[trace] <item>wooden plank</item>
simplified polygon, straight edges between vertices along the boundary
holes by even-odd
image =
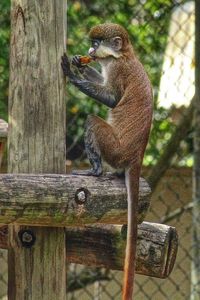
[[[60,59],[65,49],[66,8],[65,1],[49,0],[45,1],[33,0],[11,0],[11,34],[10,67],[9,108],[8,162],[8,173],[65,173],[65,123],[65,110],[66,102],[65,92],[66,86],[60,66]],[[31,248],[26,248],[30,235],[27,233],[20,236],[25,227],[15,225],[9,227],[9,239],[8,262],[9,267],[8,282],[8,300],[18,299],[35,300],[41,299],[46,300],[66,300],[66,256],[64,228],[34,228],[35,242]],[[30,226],[27,230],[34,231]]]
[[[2,174],[0,177],[0,224],[6,224],[15,223],[28,225],[29,224],[47,226],[64,226],[71,225],[75,226],[98,222],[103,223],[122,224],[126,223],[127,219],[126,215],[127,211],[127,195],[124,180],[110,176],[104,176],[99,178],[88,176],[60,175],[54,174],[54,175],[14,174]],[[146,181],[141,178],[140,183],[139,218],[139,223],[143,220],[149,206],[150,198],[150,189]]]
[[[125,250],[125,231],[124,226],[118,225],[105,225],[101,224],[82,227],[71,227],[66,228],[66,233],[67,237],[66,241],[67,255],[67,262],[103,267],[116,270],[123,270],[123,266]],[[138,226],[137,252],[136,267],[136,272],[139,274],[162,278],[166,278],[172,271],[176,257],[178,245],[178,239],[176,229],[167,225],[144,222]],[[0,229],[0,248],[7,249],[7,227],[3,225]]]

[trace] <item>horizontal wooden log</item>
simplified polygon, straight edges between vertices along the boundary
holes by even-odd
[[[127,206],[126,191],[124,180],[111,176],[103,176],[98,178],[90,176],[58,175],[59,174],[49,175],[15,174],[0,174],[0,224],[8,224],[15,223],[23,225],[48,226],[67,226],[71,225],[76,226],[95,223],[124,224],[126,223]],[[140,179],[140,188],[139,215],[138,222],[142,222],[149,206],[150,200],[150,189],[147,183],[144,179]]]
[[[97,225],[93,225],[82,228],[67,228],[67,258],[68,262],[76,263],[93,266],[105,267],[109,269],[123,270],[124,259],[126,243],[126,227],[119,225],[106,225],[101,224]],[[171,272],[173,268],[176,256],[178,245],[178,241],[176,229],[167,225],[144,222],[138,226],[137,254],[136,261],[136,272],[139,274],[162,278],[166,278]]]
[[[66,237],[67,261],[71,263],[77,263],[92,266],[105,267],[109,269],[123,270],[123,266],[125,250],[126,236],[126,230],[124,226],[118,225],[106,225],[101,224],[97,225],[92,225],[84,227],[72,228],[66,228]],[[166,278],[171,272],[173,268],[176,256],[178,245],[178,241],[176,229],[167,225],[144,222],[138,226],[137,254],[136,265],[136,272],[140,274],[162,278]],[[2,226],[0,229],[0,248],[7,248],[7,226]]]

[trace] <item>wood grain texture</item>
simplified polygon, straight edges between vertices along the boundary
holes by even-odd
[[[123,270],[124,259],[126,243],[126,227],[119,225],[99,225],[87,226],[83,228],[66,228],[67,240],[67,250],[68,248],[67,259],[69,262],[106,267],[106,268],[111,269]],[[137,250],[136,263],[136,272],[140,274],[162,278],[166,278],[171,272],[173,268],[176,256],[178,245],[178,240],[176,230],[175,228],[167,225],[144,222],[138,226]]]
[[[49,0],[45,1],[35,0],[11,0],[11,32],[10,65],[9,108],[8,160],[8,173],[65,173],[65,128],[66,124],[65,101],[65,82],[60,65],[60,59],[65,49],[66,6],[64,1]],[[25,227],[9,226],[9,239],[8,262],[9,266],[8,285],[8,300],[17,300],[36,300],[40,299],[47,300],[62,300],[66,298],[66,263],[65,234],[63,229],[49,228],[34,228],[37,232],[34,248],[23,248],[20,242],[18,232]]]
[[[43,228],[35,227],[33,228],[27,227],[34,232],[36,239],[34,246],[31,248],[23,248],[19,240],[18,234],[22,227],[20,226],[12,226],[12,230],[10,230],[10,243],[8,252],[9,256],[8,271],[9,275],[8,294],[10,299],[43,299],[47,300],[52,299],[57,299],[62,300],[66,298],[66,270],[65,233],[63,228]],[[26,227],[22,228],[26,229]]]
[[[8,144],[9,150],[8,155],[9,173],[65,173],[65,129],[66,125],[65,82],[60,65],[61,57],[65,50],[65,27],[64,20],[66,12],[64,1],[49,0],[45,1],[33,0],[12,0],[11,19],[10,71],[9,102],[9,127]]]
[[[117,270],[123,270],[123,266],[125,250],[125,230],[124,226],[118,225],[99,224],[97,225],[91,225],[83,227],[70,227],[66,228],[66,234],[67,262],[71,262],[93,266],[105,267],[105,268]],[[162,278],[166,278],[172,271],[176,257],[178,245],[178,239],[176,229],[167,225],[144,222],[138,226],[137,252],[136,267],[136,272],[139,274]],[[0,248],[7,249],[7,226],[0,226]]]
[[[127,195],[124,180],[110,176],[103,176],[99,178],[88,176],[80,176],[56,174],[52,175],[46,174],[41,175],[27,174],[2,174],[0,177],[0,224],[7,224],[14,223],[30,225],[53,226],[67,226],[71,225],[76,226],[94,223],[125,224],[127,221]],[[150,201],[150,189],[146,181],[141,178],[140,183],[139,217],[138,222],[142,222],[147,212]],[[77,198],[81,196],[84,197],[82,201]]]

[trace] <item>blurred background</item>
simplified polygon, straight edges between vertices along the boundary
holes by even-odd
[[[198,72],[195,68],[195,1],[167,0],[122,0],[116,1],[112,0],[92,1],[87,0],[77,1],[69,0],[67,16],[68,27],[67,46],[68,55],[72,56],[76,54],[86,55],[90,44],[87,35],[92,26],[108,21],[118,23],[124,26],[128,31],[136,53],[143,64],[152,82],[154,94],[154,116],[150,139],[146,152],[143,165],[143,175],[151,185],[152,191],[152,201],[151,208],[146,220],[152,222],[165,223],[176,227],[179,235],[179,250],[174,269],[169,278],[164,280],[137,275],[136,280],[136,300],[149,299],[161,300],[170,299],[180,300],[187,299],[195,300],[200,299],[199,284],[194,276],[197,272],[192,256],[197,246],[194,233],[196,229],[200,224],[200,220],[194,222],[193,209],[194,203],[195,185],[191,183],[193,179],[194,155],[193,142],[194,132],[193,117],[194,109],[195,76]],[[66,166],[69,173],[73,168],[85,168],[88,164],[84,149],[83,133],[85,120],[88,114],[96,114],[106,119],[107,109],[93,101],[69,84],[67,103],[67,134],[66,138],[67,148]],[[100,300],[120,299],[123,272],[94,268],[71,264],[69,268],[67,299]],[[7,121],[9,66],[10,8],[10,0],[1,0],[0,5],[0,118]],[[6,298],[7,280],[7,254],[5,250],[0,250],[0,299]],[[6,152],[5,150],[0,172],[6,172]],[[0,131],[0,140],[5,141],[5,135]]]

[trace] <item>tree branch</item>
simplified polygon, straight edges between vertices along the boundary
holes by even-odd
[[[194,99],[193,97],[189,106],[184,113],[176,129],[172,135],[172,136],[164,150],[163,154],[160,157],[157,163],[154,167],[152,167],[151,171],[147,178],[147,180],[151,187],[152,192],[154,191],[157,185],[162,177],[166,171],[170,166],[171,161],[174,155],[179,147],[180,143],[186,136],[188,131],[191,127],[192,122],[193,118],[194,104]]]

